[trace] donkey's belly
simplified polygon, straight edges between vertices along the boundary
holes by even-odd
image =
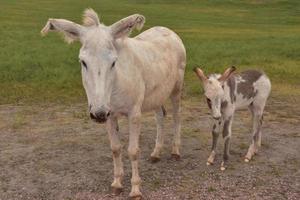
[[[146,95],[145,96],[144,101],[142,107],[142,111],[145,112],[157,109],[161,107],[166,101],[170,96],[174,88],[175,82],[174,80],[166,84],[161,84],[156,86],[151,92]]]

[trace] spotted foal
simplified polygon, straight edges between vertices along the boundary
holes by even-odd
[[[218,74],[213,74],[207,77],[200,68],[195,68],[194,71],[203,83],[204,90],[208,105],[210,107],[214,122],[212,133],[213,140],[212,143],[212,151],[207,161],[207,165],[213,164],[215,158],[217,142],[221,129],[223,128],[222,133],[224,140],[224,148],[223,161],[221,165],[221,170],[225,170],[229,155],[230,140],[232,133],[231,129],[233,117],[235,110],[247,107],[249,108],[252,114],[253,122],[253,133],[252,142],[245,157],[245,162],[249,162],[261,145],[261,129],[263,117],[263,113],[266,102],[271,90],[271,84],[269,79],[263,72],[255,70],[250,70],[244,71],[239,74],[232,73],[237,69],[234,67],[229,67],[222,75]]]

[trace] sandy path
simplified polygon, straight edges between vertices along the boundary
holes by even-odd
[[[152,113],[144,115],[141,140],[142,154],[140,165],[140,173],[143,180],[142,189],[145,199],[282,199],[300,199],[300,107],[295,104],[287,104],[273,97],[269,102],[265,116],[265,122],[263,126],[263,144],[260,152],[248,165],[242,161],[250,142],[250,133],[251,121],[249,111],[241,111],[235,116],[229,168],[224,172],[219,171],[223,142],[221,138],[219,142],[218,155],[215,166],[206,167],[206,160],[209,153],[211,138],[210,131],[211,123],[206,106],[203,102],[187,101],[183,102],[182,155],[181,161],[174,161],[170,159],[171,126],[171,114],[166,117],[166,142],[161,161],[155,164],[149,163],[148,158],[154,146],[155,130],[155,121]],[[130,165],[126,151],[127,147],[128,133],[125,119],[121,120],[120,126],[121,136],[124,146],[123,160],[125,164],[124,192],[118,198],[110,195],[109,186],[112,180],[112,160],[107,136],[103,125],[93,123],[87,117],[85,103],[71,106],[14,106],[6,105],[0,107],[0,200],[19,199],[45,199],[49,200],[66,199],[88,200],[97,199],[127,199],[130,188]]]

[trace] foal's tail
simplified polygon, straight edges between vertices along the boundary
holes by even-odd
[[[161,106],[161,109],[164,117],[166,117],[167,113],[167,112],[164,106]]]

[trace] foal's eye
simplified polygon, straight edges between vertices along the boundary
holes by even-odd
[[[85,61],[82,60],[81,62],[82,66],[86,68],[87,70],[87,63],[86,65]]]
[[[115,65],[116,61],[114,61],[111,66],[112,69]]]
[[[209,108],[211,109],[211,100],[208,98],[206,98],[207,103]]]

